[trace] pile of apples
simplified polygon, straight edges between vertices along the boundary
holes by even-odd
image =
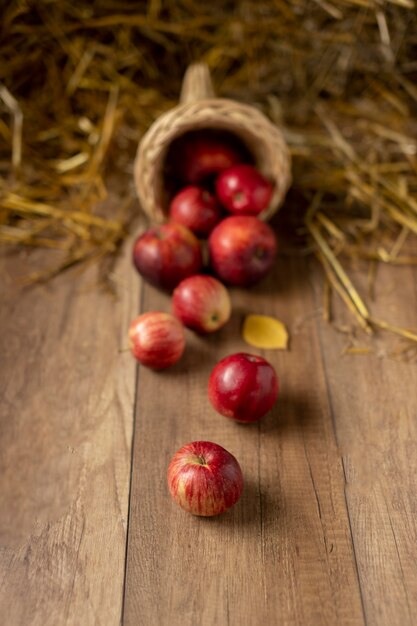
[[[168,222],[151,228],[139,236],[134,245],[133,258],[136,269],[149,282],[157,287],[172,293],[172,314],[156,311],[144,313],[132,322],[129,331],[131,352],[142,365],[158,370],[171,366],[181,358],[186,346],[184,326],[200,334],[212,333],[226,324],[231,314],[231,301],[226,285],[249,287],[261,280],[271,269],[276,255],[277,243],[273,230],[257,217],[269,206],[274,186],[254,166],[247,162],[243,153],[223,137],[201,133],[184,136],[179,148],[174,166],[175,177],[179,185],[170,201]],[[171,495],[182,508],[196,515],[210,516],[222,513],[238,501],[243,488],[242,472],[237,460],[226,450],[213,442],[200,441],[185,445],[174,456],[168,468],[168,483]],[[262,357],[239,352],[223,359],[213,368],[208,384],[208,398],[217,412],[224,416],[240,422],[254,422],[263,417],[274,405],[278,395],[279,382],[273,366]],[[203,258],[209,260],[204,268]]]

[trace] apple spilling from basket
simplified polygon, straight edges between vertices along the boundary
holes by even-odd
[[[231,301],[226,285],[249,287],[261,280],[271,269],[276,253],[277,244],[274,231],[258,217],[268,208],[274,185],[250,163],[234,145],[211,135],[191,135],[183,140],[176,161],[175,177],[179,184],[169,203],[169,222],[151,228],[139,236],[134,245],[133,260],[138,272],[150,283],[172,293],[172,314],[156,311],[144,313],[132,322],[129,331],[131,352],[142,365],[158,370],[171,366],[181,358],[186,346],[184,326],[199,334],[213,333],[226,324],[231,314]],[[211,516],[225,511],[237,502],[243,489],[242,471],[237,460],[221,446],[210,442],[199,441],[183,446],[174,456],[168,468],[168,485],[172,497],[182,508],[196,515]],[[246,423],[257,421],[270,411],[277,399],[279,385],[277,376],[271,364],[262,357],[240,352],[223,358],[212,370],[208,383],[208,399],[219,414],[236,421]],[[204,253],[208,253],[208,267],[204,267]]]

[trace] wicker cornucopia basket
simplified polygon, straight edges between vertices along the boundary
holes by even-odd
[[[188,68],[183,81],[180,99],[180,104],[158,118],[141,140],[134,166],[135,185],[142,208],[154,221],[159,222],[166,220],[169,201],[169,185],[166,180],[169,169],[168,160],[174,158],[172,147],[174,142],[187,133],[207,129],[226,132],[232,135],[244,146],[257,168],[274,183],[274,191],[269,205],[259,217],[268,220],[281,205],[291,182],[290,155],[282,134],[260,111],[253,107],[233,100],[215,97],[208,68],[205,64],[193,64]]]

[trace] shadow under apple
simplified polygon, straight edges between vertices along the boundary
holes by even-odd
[[[282,392],[272,410],[259,421],[261,435],[280,434],[285,431],[298,431],[310,428],[321,419],[321,414],[313,404],[312,400],[305,396],[298,394],[292,394],[288,392]]]
[[[198,519],[201,523],[224,527],[237,528],[244,528],[259,527],[262,519],[262,513],[265,507],[270,510],[274,510],[278,514],[282,507],[282,502],[272,499],[269,493],[264,490],[257,479],[249,477],[244,475],[244,488],[240,500],[231,508],[227,511],[219,515],[211,517],[199,517]]]

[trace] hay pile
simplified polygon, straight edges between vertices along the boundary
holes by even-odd
[[[218,94],[256,104],[283,128],[294,158],[294,189],[306,208],[306,225],[330,281],[366,329],[376,325],[344,269],[344,257],[367,258],[371,263],[416,264],[410,243],[417,232],[417,12],[414,0],[270,0],[202,3],[198,0],[151,0],[140,3],[100,0],[80,4],[65,0],[14,0],[3,12],[0,45],[0,241],[13,245],[39,246],[60,251],[48,272],[31,277],[38,280],[52,276],[70,265],[114,253],[126,235],[131,217],[131,187],[127,187],[117,215],[98,214],[97,207],[106,196],[110,173],[130,181],[132,160],[140,136],[160,113],[176,103],[184,70],[190,61],[203,60],[209,64]],[[417,335],[394,329],[414,340]]]

